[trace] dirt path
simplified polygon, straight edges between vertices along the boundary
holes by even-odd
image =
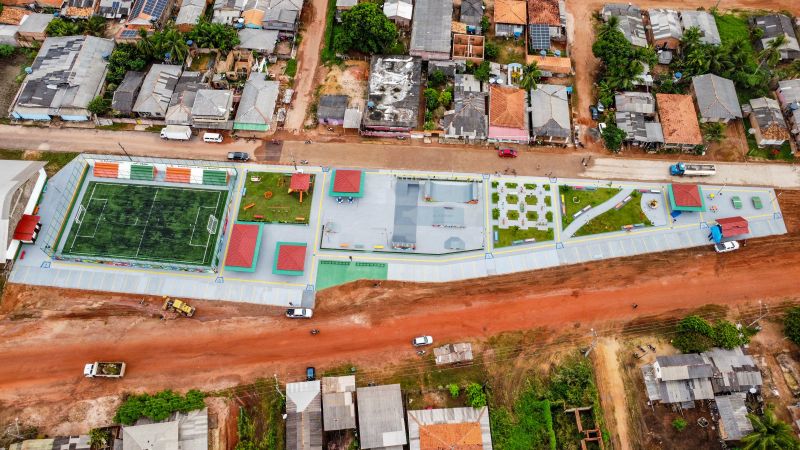
[[[307,7],[311,8],[311,19],[303,24],[302,40],[297,57],[298,69],[295,78],[295,85],[296,97],[287,115],[285,126],[286,130],[297,131],[302,129],[309,106],[314,100],[314,91],[319,82],[317,78],[318,67],[320,63],[320,52],[326,24],[325,23],[328,0],[313,0]]]
[[[618,359],[619,347],[618,341],[613,338],[601,338],[598,343],[594,360],[596,379],[602,406],[608,429],[617,431],[611,434],[615,449],[628,450],[632,449],[630,437],[628,409],[625,393],[624,384],[621,375],[621,367]]]

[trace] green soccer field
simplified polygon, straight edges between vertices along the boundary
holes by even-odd
[[[228,191],[98,182],[89,182],[73,218],[71,227],[62,248],[61,253],[67,255],[129,259],[197,265],[209,265],[212,261],[218,234],[222,225]]]

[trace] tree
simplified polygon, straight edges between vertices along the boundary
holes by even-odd
[[[5,44],[0,44],[0,59],[1,59],[7,58],[15,54],[16,48],[6,44]]]
[[[424,92],[426,103],[426,108],[428,111],[432,111],[436,109],[439,105],[439,92],[432,88],[427,88]]]
[[[672,423],[673,428],[678,432],[682,431],[686,428],[688,424],[686,420],[682,418],[676,418]]]
[[[460,388],[456,383],[452,383],[448,385],[448,389],[450,393],[451,397],[456,398],[460,395]]]
[[[467,405],[474,408],[479,408],[487,405],[487,401],[486,394],[481,384],[477,383],[471,383],[466,387]]]
[[[519,83],[521,88],[527,91],[535,90],[537,88],[538,82],[541,77],[541,73],[539,70],[536,62],[532,62],[523,68],[523,73],[522,78]]]
[[[103,37],[105,34],[107,24],[105,19],[101,16],[92,16],[91,18],[80,23],[80,27],[83,34],[99,37]]]
[[[713,327],[704,319],[696,315],[690,315],[681,320],[677,325],[677,336],[672,340],[672,345],[684,353],[694,353],[706,351],[714,345],[713,334],[714,334]]]
[[[788,40],[785,34],[781,34],[768,41],[766,48],[759,53],[759,69],[766,63],[767,67],[773,68],[781,60],[780,48],[787,44]]]
[[[71,36],[80,34],[80,28],[77,23],[60,18],[54,18],[47,26],[45,30],[45,34],[50,37],[56,37]]]
[[[680,41],[682,51],[685,53],[689,53],[700,46],[701,46],[702,42],[702,33],[698,27],[690,27],[689,29],[685,30],[682,37]]]
[[[474,75],[476,79],[483,82],[487,82],[490,77],[490,71],[491,67],[489,61],[484,61],[474,69]]]
[[[617,125],[613,123],[607,123],[605,128],[602,133],[602,137],[604,141],[606,148],[613,152],[617,152],[621,149],[623,141],[626,137],[626,132],[617,127]]]
[[[499,53],[499,47],[493,42],[487,41],[484,47],[484,58],[490,60],[494,60],[498,57]]]
[[[108,113],[111,107],[111,102],[101,96],[97,96],[91,100],[87,106],[87,108],[89,111],[97,116],[102,116]]]
[[[142,29],[140,31],[140,39],[138,44],[138,48],[141,53],[148,56],[152,60],[161,60],[171,63],[183,63],[188,53],[188,46],[183,35],[175,28],[174,24],[170,23],[160,31],[156,32],[151,35],[147,35],[147,32]]]
[[[767,409],[763,416],[759,417],[753,414],[747,414],[753,426],[754,431],[742,439],[743,450],[795,450],[800,449],[800,443],[795,436],[791,426],[788,424],[779,420],[771,409]]]
[[[491,23],[489,18],[488,17],[484,15],[482,17],[480,22],[482,34],[486,35],[491,26]]]
[[[746,343],[745,340],[749,341],[749,337],[746,337],[744,329],[740,331],[735,325],[727,321],[722,320],[715,323],[713,329],[713,333],[715,346],[727,349],[732,349]]]
[[[724,127],[721,123],[715,122],[707,122],[701,124],[701,128],[704,140],[708,142],[720,142],[724,136]]]
[[[452,95],[450,91],[445,90],[440,93],[439,94],[438,101],[439,105],[445,107],[449,106],[452,100]]]
[[[606,22],[602,25],[600,27],[597,34],[597,40],[603,40],[608,38],[608,36],[618,30],[619,24],[619,16],[610,16]]]
[[[784,319],[784,333],[793,343],[800,345],[800,307],[792,307],[787,310]]]
[[[241,42],[236,29],[226,24],[217,23],[213,23],[203,20],[194,27],[185,37],[191,39],[199,48],[207,48],[218,49],[223,53],[227,53]]]
[[[92,449],[99,449],[107,447],[111,437],[109,430],[106,430],[98,428],[90,429],[89,436],[89,444]]]
[[[334,41],[334,47],[338,53],[345,53],[351,50],[355,50],[369,54],[380,53],[393,44],[397,38],[397,30],[395,24],[386,17],[376,3],[364,2],[357,5],[343,13],[341,27],[337,32]]]
[[[436,69],[428,76],[428,84],[432,86],[437,87],[444,85],[446,80],[446,76],[442,70]]]

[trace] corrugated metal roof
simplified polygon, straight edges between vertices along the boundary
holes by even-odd
[[[530,127],[533,135],[540,136],[560,137],[561,138],[568,137],[571,131],[569,106],[567,90],[566,86],[546,84],[538,84],[537,89],[530,91],[531,99],[531,120]]]
[[[684,30],[687,30],[693,27],[697,27],[701,33],[701,42],[713,45],[721,45],[721,40],[715,19],[711,14],[705,11],[693,11],[685,10],[680,12],[681,20]]]
[[[286,450],[322,450],[322,414],[320,380],[286,384]]]
[[[451,45],[451,34],[450,30],[453,12],[453,0],[416,0],[413,16],[413,24],[409,52],[412,56],[415,52],[428,52],[445,53],[449,56]]]
[[[731,120],[743,117],[741,108],[733,81],[713,74],[704,74],[692,78],[692,82],[699,109],[700,116],[710,121]]]
[[[720,434],[725,441],[738,441],[753,431],[753,426],[747,416],[748,413],[746,405],[746,394],[742,393],[735,393],[729,396],[719,396],[715,397],[715,401],[720,417]]]
[[[403,447],[407,442],[403,401],[399,384],[394,384],[369,387],[357,388],[357,395],[360,448],[367,449],[396,446]]]

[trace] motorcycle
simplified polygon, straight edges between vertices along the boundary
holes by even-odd
[[[312,329],[310,332],[311,335],[316,335],[320,333],[320,330],[316,329]]]

